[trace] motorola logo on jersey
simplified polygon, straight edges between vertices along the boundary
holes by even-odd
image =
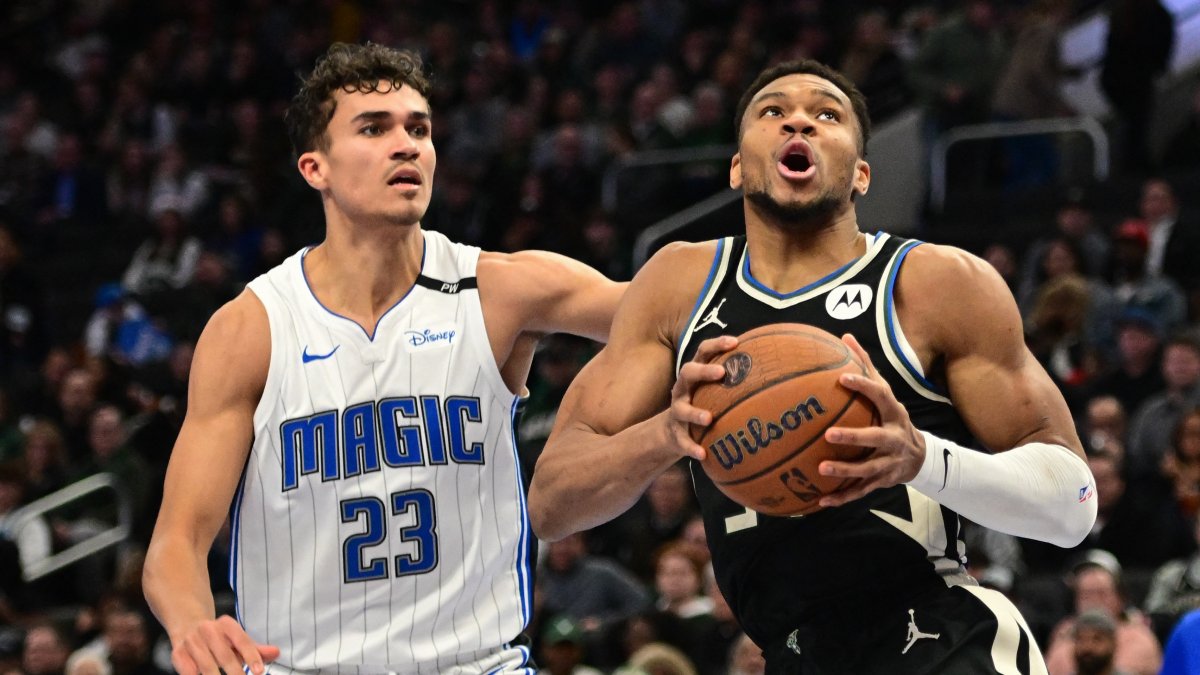
[[[873,298],[873,293],[871,287],[864,284],[847,284],[836,288],[827,294],[825,304],[827,313],[833,318],[841,320],[852,319],[861,315],[868,309]]]
[[[734,433],[728,433],[708,446],[722,468],[728,470],[741,463],[747,454],[753,455],[802,425],[813,420],[817,416],[826,414],[826,409],[814,395],[795,406],[784,411],[777,421],[764,422],[756,417],[749,419],[744,429],[739,429]]]
[[[483,425],[481,400],[477,397],[406,396],[350,405],[341,413],[331,410],[300,418],[287,420],[280,426],[283,472],[283,492],[298,488],[301,476],[319,473],[322,482],[378,471],[383,467],[412,467],[425,465],[468,464],[484,464],[484,445],[482,440],[471,441],[468,436],[480,436]]]

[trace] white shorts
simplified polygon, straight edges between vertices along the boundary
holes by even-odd
[[[314,670],[295,669],[276,663],[266,664],[265,675],[510,675],[534,675],[535,669],[529,665],[530,652],[527,646],[506,646],[497,651],[492,650],[454,655],[437,661],[405,666],[372,666],[350,665]],[[250,674],[248,666],[244,672]]]

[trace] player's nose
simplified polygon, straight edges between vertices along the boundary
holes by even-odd
[[[799,133],[807,136],[815,132],[816,127],[811,118],[805,110],[797,109],[783,121],[782,131],[788,135],[792,135]]]
[[[399,133],[395,134],[390,154],[391,159],[404,160],[415,160],[420,154],[420,148],[415,138],[406,130],[401,129]]]

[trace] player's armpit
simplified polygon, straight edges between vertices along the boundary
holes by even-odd
[[[654,477],[681,456],[680,440],[672,435],[666,418],[674,376],[673,338],[689,313],[711,264],[714,247],[710,244],[674,245],[660,252],[640,271],[621,300],[608,346],[575,378],[560,407],[554,429],[537,464],[528,499],[531,522],[539,537],[553,540],[604,522],[624,512],[641,494]]]
[[[253,439],[253,414],[263,390],[270,357],[270,334],[265,310],[254,295],[246,292],[214,314],[197,344],[190,375],[188,409],[168,467],[163,500],[145,563],[143,582],[148,601],[175,644],[199,622],[215,618],[205,558],[215,536],[224,521]]]

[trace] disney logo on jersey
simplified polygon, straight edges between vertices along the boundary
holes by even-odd
[[[405,331],[405,341],[410,352],[419,349],[427,349],[451,345],[458,332],[454,327],[447,327],[443,326],[415,331]]]
[[[864,284],[847,284],[835,288],[827,294],[825,304],[827,313],[833,318],[841,320],[848,320],[859,316],[865,312],[870,306],[873,296],[872,288]]]
[[[784,411],[777,421],[773,420],[765,422],[756,417],[749,419],[744,429],[739,429],[734,433],[728,433],[709,444],[709,449],[722,468],[728,470],[741,463],[747,454],[753,455],[816,417],[826,414],[826,409],[815,396],[809,396],[808,399]]]

